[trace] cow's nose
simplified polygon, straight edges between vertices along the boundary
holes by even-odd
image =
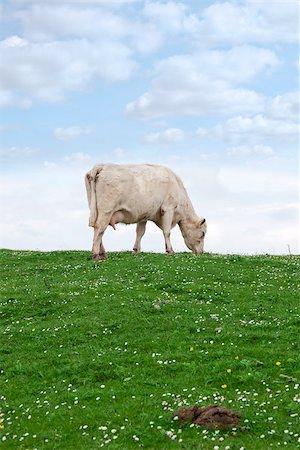
[[[192,252],[197,255],[204,253],[203,252],[203,250],[199,249],[196,249]]]

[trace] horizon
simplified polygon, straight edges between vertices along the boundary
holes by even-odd
[[[144,256],[149,254],[158,255],[164,254],[166,257],[170,257],[178,255],[187,254],[193,256],[191,257],[200,258],[203,256],[222,256],[235,257],[233,256],[242,257],[279,257],[277,258],[289,256],[290,257],[299,256],[299,253],[295,253],[277,254],[261,253],[251,254],[227,253],[209,252],[205,251],[201,254],[195,255],[190,251],[188,250],[176,252],[172,255],[167,255],[165,251],[141,251],[138,255],[134,254],[131,250],[117,250],[115,251],[107,251],[108,257],[105,263],[109,258],[109,254],[129,253],[134,257]],[[62,250],[58,249],[52,250],[42,250],[22,249],[0,248],[0,251],[6,251],[18,253],[18,252],[33,253],[48,253],[81,252],[92,253],[86,249],[81,250],[79,249],[74,249]],[[100,264],[104,261],[96,261],[95,264],[100,263]]]

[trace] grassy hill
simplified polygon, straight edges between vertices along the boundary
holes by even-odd
[[[299,418],[299,291],[300,257],[258,256],[249,257],[206,254],[198,258],[187,252],[170,257],[160,254],[142,254],[136,257],[128,253],[110,253],[108,261],[95,263],[90,260],[88,252],[76,251],[46,253],[2,250],[0,254],[1,261],[0,346],[0,440],[3,448],[24,449],[93,449],[107,446],[112,449],[150,448],[155,449],[266,449],[271,447],[295,449],[300,446],[297,425]],[[241,427],[230,431],[208,430],[180,423],[172,418],[180,407],[187,405],[208,405],[214,403],[221,404],[240,413],[242,417]]]

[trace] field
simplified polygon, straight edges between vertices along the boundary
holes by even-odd
[[[259,449],[278,448],[295,449],[300,447],[299,429],[299,290],[300,256],[243,256],[206,254],[198,258],[187,252],[170,257],[162,254],[149,254],[110,253],[107,262],[93,263],[88,252],[74,251],[46,253],[2,250],[0,254],[1,261],[0,346],[0,442],[3,449],[93,449],[105,447],[112,449],[148,448],[153,449]],[[240,426],[230,430],[210,430],[181,423],[173,417],[181,406],[197,404],[203,406],[214,403],[221,404],[239,413],[242,418]]]

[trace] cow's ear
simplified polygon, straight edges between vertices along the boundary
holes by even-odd
[[[206,219],[205,218],[201,218],[199,221],[199,225],[203,225],[206,221]]]

